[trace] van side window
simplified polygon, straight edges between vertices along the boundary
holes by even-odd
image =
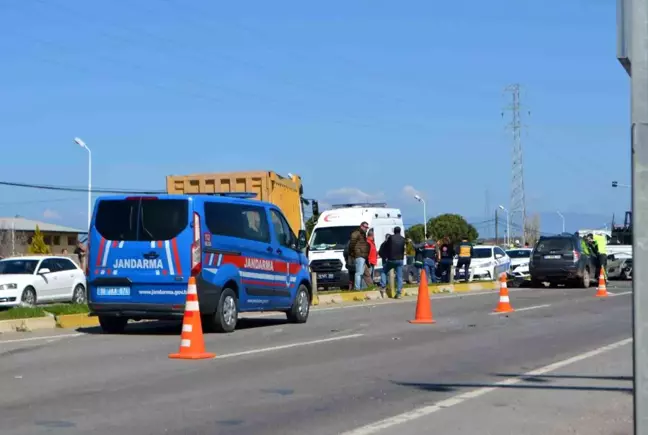
[[[501,248],[497,247],[495,247],[495,255],[498,255],[505,256],[506,254]]]
[[[274,229],[280,244],[283,246],[291,248],[296,243],[296,238],[287,222],[283,216],[275,210],[271,208],[271,217]]]
[[[204,202],[205,214],[205,222],[207,227],[212,234],[217,235],[244,239],[266,243],[270,243],[270,235],[268,222],[266,213],[264,208],[252,205],[220,202]]]

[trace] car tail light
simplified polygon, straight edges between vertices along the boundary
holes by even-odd
[[[90,277],[90,270],[89,266],[90,262],[90,252],[91,254],[90,245],[90,239],[89,235],[87,241],[86,246],[85,265],[85,273],[88,278]]]
[[[574,250],[573,252],[574,262],[578,262],[580,258],[580,255],[578,251]]]
[[[196,276],[201,273],[202,265],[201,233],[200,216],[194,212],[193,219],[193,241],[191,245],[191,276]]]

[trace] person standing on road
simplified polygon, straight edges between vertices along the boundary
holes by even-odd
[[[349,249],[349,253],[352,263],[355,267],[354,282],[354,287],[357,291],[363,288],[363,278],[365,274],[365,267],[369,253],[369,244],[366,236],[369,226],[367,222],[362,222],[359,228],[351,234]]]
[[[465,266],[465,282],[469,282],[470,276],[470,268],[471,260],[473,253],[473,246],[466,237],[463,237],[461,242],[458,247],[458,258],[455,276],[458,277],[460,272]]]
[[[398,299],[402,298],[403,276],[403,264],[405,256],[406,239],[401,234],[401,228],[397,226],[394,229],[394,233],[387,242],[387,251],[388,259],[387,264],[382,266],[387,276],[391,270],[395,271],[397,286],[395,298]]]
[[[428,280],[428,283],[437,283],[436,270],[436,246],[431,246],[426,243],[424,246],[424,266]]]
[[[606,281],[607,279],[607,240],[605,235],[601,234],[589,234],[588,236],[596,254],[597,254],[597,265],[596,278],[598,279],[602,270]]]
[[[449,283],[450,281],[450,276],[452,272],[453,261],[455,253],[453,245],[450,242],[449,238],[447,236],[443,238],[443,242],[439,250],[440,261],[439,262],[439,266],[442,272],[442,282]]]
[[[374,285],[374,280],[373,280],[375,268],[377,264],[378,255],[375,242],[374,233],[373,229],[368,232],[367,237],[367,241],[369,245],[369,249],[368,260],[367,265],[365,269],[365,281],[368,287]]]
[[[380,289],[381,295],[384,299],[387,285],[387,276],[385,271],[389,256],[388,251],[389,247],[388,242],[391,236],[390,234],[386,234],[385,240],[381,245],[378,251],[378,255],[381,259],[382,263],[382,267],[380,275]]]

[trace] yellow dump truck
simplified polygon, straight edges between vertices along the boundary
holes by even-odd
[[[289,177],[284,177],[272,171],[256,171],[250,172],[216,173],[181,175],[171,175],[166,177],[166,189],[168,194],[195,194],[241,192],[256,193],[256,199],[272,203],[282,210],[295,234],[301,229],[305,229],[302,197],[303,189],[300,177],[289,173]],[[313,203],[314,209],[318,206]]]

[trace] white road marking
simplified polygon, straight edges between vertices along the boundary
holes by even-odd
[[[616,293],[608,292],[608,295],[612,297],[617,296],[619,296],[631,294],[634,293],[631,291],[625,291],[627,292]]]
[[[397,425],[405,423],[427,416],[443,409],[458,405],[470,399],[476,398],[497,390],[501,387],[518,384],[528,377],[537,377],[586,359],[594,357],[601,354],[615,349],[632,342],[633,338],[628,338],[618,342],[589,351],[561,361],[556,362],[535,370],[526,373],[517,377],[510,378],[494,383],[492,387],[485,387],[474,390],[446,399],[435,404],[423,407],[410,411],[343,433],[342,435],[366,435],[373,434]]]
[[[218,355],[214,359],[216,360],[254,354],[270,352],[292,348],[297,347],[331,342],[361,337],[365,334],[352,334],[350,335],[338,336],[329,338],[289,344],[251,350]]]
[[[515,309],[514,313],[515,312],[527,311],[537,309],[550,307],[552,305],[550,304],[545,304],[543,305],[532,306],[520,308]],[[507,313],[491,312],[490,315],[510,314],[514,312]]]
[[[51,336],[35,337],[26,338],[0,341],[0,345],[11,343],[24,342],[34,341],[41,340],[55,340],[63,338],[76,337],[86,335],[82,333],[77,333],[73,334],[64,334]]]

